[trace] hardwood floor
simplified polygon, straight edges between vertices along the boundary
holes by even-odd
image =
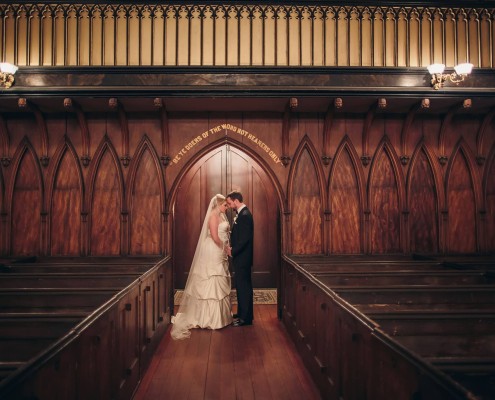
[[[276,316],[276,305],[254,305],[255,319],[253,326],[237,327],[230,326],[216,331],[196,329],[192,331],[191,339],[180,341],[173,341],[168,332],[160,344],[147,372],[133,400],[176,399],[189,399],[193,400],[206,399],[257,399],[261,400],[280,399],[298,399],[312,400],[320,399],[319,393],[306,370],[283,326]]]

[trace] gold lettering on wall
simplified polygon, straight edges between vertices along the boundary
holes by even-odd
[[[280,157],[265,143],[254,135],[243,129],[234,125],[228,124],[221,124],[207,130],[194,138],[182,147],[180,151],[173,157],[172,162],[173,164],[177,164],[186,154],[190,150],[199,143],[208,138],[223,131],[227,136],[229,131],[241,136],[252,142],[256,146],[263,150],[272,160],[276,165],[281,163]]]

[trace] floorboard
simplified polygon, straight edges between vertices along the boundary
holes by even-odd
[[[276,305],[254,305],[255,320],[252,326],[238,327],[229,326],[220,330],[193,330],[190,339],[179,341],[172,340],[168,331],[163,338],[135,395],[133,400],[176,399],[207,400],[256,399],[261,400],[290,399],[321,400],[316,388],[302,362],[282,323],[277,319]]]

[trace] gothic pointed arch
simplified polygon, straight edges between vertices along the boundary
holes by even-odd
[[[485,218],[486,234],[485,232],[486,251],[490,253],[495,253],[495,224],[492,222],[495,221],[495,144],[494,144],[487,158],[485,173],[483,179],[483,190],[485,209],[486,213]]]
[[[47,190],[47,209],[49,212],[49,233],[50,255],[60,255],[75,256],[81,254],[81,215],[83,211],[84,197],[84,182],[83,175],[76,150],[68,137],[64,136],[63,140],[58,147],[53,157],[50,171]]]
[[[326,252],[324,234],[324,208],[327,203],[323,171],[318,159],[317,152],[309,137],[305,135],[295,152],[289,173],[287,193],[290,193],[288,200],[288,208],[291,214],[290,234],[291,252],[295,254],[318,254]]]
[[[122,171],[117,153],[109,138],[105,135],[95,153],[90,165],[85,202],[85,208],[89,215],[89,252],[93,255],[119,255],[121,251],[121,217],[126,211],[124,201],[125,189]]]
[[[36,255],[41,253],[41,225],[42,215],[45,211],[44,196],[44,185],[43,176],[37,155],[29,139],[26,137],[21,140],[13,158],[11,180],[9,183],[6,202],[8,207],[7,213],[10,217],[10,241],[9,246],[11,255]]]
[[[453,150],[446,173],[445,189],[446,195],[446,207],[448,214],[448,235],[446,243],[447,251],[451,253],[472,253],[478,251],[479,247],[478,232],[479,221],[477,216],[481,205],[481,200],[479,194],[481,193],[478,175],[473,155],[462,137],[457,143]]]
[[[148,137],[144,135],[130,163],[126,197],[126,207],[129,211],[129,251],[131,255],[148,254],[159,254],[163,253],[162,244],[162,222],[165,204],[165,186],[159,156]]]
[[[408,219],[409,236],[409,247],[411,252],[422,253],[438,253],[440,248],[440,231],[439,218],[440,212],[444,207],[444,195],[441,174],[435,167],[434,157],[423,140],[421,141],[413,152],[406,182]]]
[[[177,194],[180,184],[184,177],[197,163],[200,159],[213,150],[227,144],[243,151],[255,160],[262,168],[265,171],[276,191],[277,196],[277,200],[282,211],[286,210],[285,198],[285,194],[275,173],[265,160],[256,152],[239,141],[230,136],[227,136],[211,142],[199,151],[189,160],[177,175],[170,188],[166,204],[166,213],[171,213],[176,200]]]
[[[328,188],[328,207],[331,217],[330,238],[331,244],[330,249],[331,253],[346,254],[359,253],[363,251],[364,238],[362,234],[363,230],[363,212],[366,207],[365,184],[365,179],[360,166],[359,156],[348,136],[346,135],[341,142],[336,151],[330,172]]]
[[[377,147],[375,154],[372,158],[372,161],[368,183],[368,202],[370,213],[370,239],[369,248],[372,254],[397,253],[402,252],[401,210],[404,210],[404,180],[399,159],[392,146],[388,138],[385,136]]]

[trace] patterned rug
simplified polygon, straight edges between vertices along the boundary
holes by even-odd
[[[273,304],[277,304],[277,289],[273,289],[254,289],[254,304],[267,304],[265,305]],[[183,291],[181,290],[177,290],[174,297],[174,305],[179,305],[182,297]],[[236,291],[232,289],[230,296],[232,304],[237,304]]]

